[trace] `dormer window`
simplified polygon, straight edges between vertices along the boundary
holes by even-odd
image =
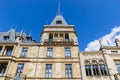
[[[5,41],[9,40],[9,36],[4,36],[4,41]]]
[[[58,20],[57,19],[56,24],[62,24],[62,20]]]

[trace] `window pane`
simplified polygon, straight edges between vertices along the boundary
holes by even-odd
[[[11,56],[13,49],[13,47],[7,47],[6,50],[6,54],[4,55],[8,56]]]
[[[23,48],[21,54],[20,58],[21,57],[23,58],[26,57],[28,49],[29,48]]]
[[[120,63],[116,63],[116,67],[119,74],[120,74]]]
[[[93,65],[92,68],[93,66],[93,71],[94,75],[99,75],[98,66],[99,65]]]
[[[21,76],[21,75],[23,72],[24,64],[18,64],[16,74],[16,76]]]
[[[66,64],[65,67],[65,77],[67,78],[71,78],[72,76],[72,65],[70,64]]]
[[[71,57],[71,53],[70,48],[65,48],[65,57]]]
[[[46,64],[45,75],[45,77],[49,78],[52,77],[52,64]]]
[[[69,35],[67,34],[65,34],[65,41],[69,41]]]
[[[5,72],[7,67],[7,63],[0,63],[0,75],[3,75]]]
[[[2,50],[2,46],[0,46],[0,54]]]
[[[51,32],[49,35],[49,41],[53,41],[53,34]]]
[[[47,48],[46,58],[47,57],[53,57],[53,48]]]
[[[107,75],[107,73],[106,66],[102,64],[100,66],[101,74],[103,75]]]
[[[85,68],[86,74],[87,76],[91,76],[92,75],[91,72],[91,66],[90,65],[86,65]]]

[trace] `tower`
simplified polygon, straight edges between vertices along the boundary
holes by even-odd
[[[55,80],[64,79],[69,78],[73,80],[78,80],[76,79],[80,80],[80,70],[78,54],[79,50],[78,45],[77,35],[75,29],[74,30],[74,25],[69,25],[65,20],[62,15],[58,14],[53,20],[50,25],[44,25],[44,28],[41,34],[41,39],[40,43],[41,45],[40,50],[40,54],[42,53],[45,58],[44,59],[44,64],[46,69],[49,65],[51,71],[53,71],[48,73],[45,70],[45,77],[48,78],[55,78]]]

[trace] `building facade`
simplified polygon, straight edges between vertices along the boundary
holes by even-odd
[[[120,80],[119,74],[120,72],[120,42],[117,38],[115,42],[117,46],[101,46],[100,50],[95,52],[80,52],[79,50],[78,43],[77,34],[74,28],[74,25],[68,25],[62,15],[57,15],[51,23],[50,25],[45,25],[43,26],[43,30],[40,35],[41,39],[39,43],[35,42],[36,41],[32,39],[31,35],[26,35],[23,31],[19,32],[17,32],[13,29],[12,29],[7,32],[0,32],[0,80]]]

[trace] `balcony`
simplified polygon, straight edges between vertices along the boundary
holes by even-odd
[[[44,41],[44,45],[74,45],[74,43],[73,39],[45,39]]]

